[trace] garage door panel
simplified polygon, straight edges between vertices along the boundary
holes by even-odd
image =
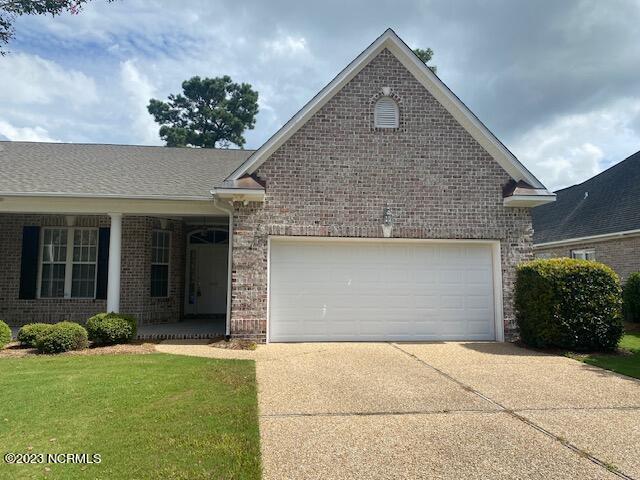
[[[377,340],[431,340],[454,339],[489,340],[494,338],[494,317],[492,251],[490,246],[462,244],[404,243],[353,241],[339,242],[321,239],[310,241],[283,241],[272,239],[270,259],[270,310],[269,329],[270,341]]]

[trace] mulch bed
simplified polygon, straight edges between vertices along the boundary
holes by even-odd
[[[91,346],[83,350],[66,352],[59,355],[107,355],[130,354],[147,354],[156,352],[154,344],[147,342],[142,343],[134,343],[95,347]],[[0,358],[15,358],[40,355],[35,348],[24,348],[18,342],[14,342],[7,345],[4,349],[0,350]]]

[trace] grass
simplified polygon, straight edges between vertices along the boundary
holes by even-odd
[[[572,357],[582,361],[588,364],[609,370],[632,377],[640,379],[640,325],[628,324],[625,326],[626,332],[619,344],[619,351],[613,354],[572,355]]]
[[[83,356],[51,356],[0,359],[0,453],[100,453],[101,464],[77,465],[52,464],[44,465],[6,465],[0,457],[0,478],[129,479],[255,479],[260,478],[260,458],[254,362],[239,360],[222,360],[155,354],[143,355]]]

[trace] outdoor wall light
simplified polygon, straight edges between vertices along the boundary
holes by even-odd
[[[391,212],[391,209],[388,203],[386,203],[384,209],[383,208],[382,229],[384,238],[390,238],[392,233],[393,223],[393,216]]]

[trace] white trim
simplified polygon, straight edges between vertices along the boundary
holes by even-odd
[[[534,249],[556,246],[569,245],[578,243],[593,242],[600,242],[617,239],[624,237],[630,237],[640,235],[640,229],[635,229],[633,230],[623,231],[604,234],[566,239],[562,240],[540,243],[532,245]]]
[[[380,243],[408,243],[441,244],[453,243],[458,244],[478,244],[491,246],[492,252],[493,283],[494,301],[494,317],[495,341],[504,342],[503,286],[502,279],[502,268],[500,240],[468,239],[425,239],[401,238],[355,237],[333,237],[311,236],[287,236],[269,235],[267,243],[267,314],[266,343],[270,343],[270,333],[271,313],[270,306],[271,248],[272,240],[283,243],[292,242],[319,242],[336,242],[351,243],[355,242]]]
[[[228,214],[229,222],[228,226],[229,230],[228,251],[228,260],[227,264],[228,274],[227,297],[226,327],[225,334],[228,338],[230,335],[230,324],[232,308],[232,288],[233,266],[233,231],[234,227],[233,208],[232,206],[220,206],[219,202],[216,198],[215,203],[216,208],[226,212]]]
[[[265,190],[263,189],[223,188],[216,188],[211,191],[211,194],[219,198],[231,199],[234,201],[254,201],[263,202],[265,197]]]
[[[121,284],[121,262],[122,240],[122,225],[123,213],[109,213],[110,221],[110,232],[108,266],[107,295],[107,303],[106,301],[107,312],[119,313],[120,306]]]
[[[544,189],[544,185],[530,172],[513,155],[462,102],[411,50],[391,29],[388,29],[379,37],[300,110],[277,132],[227,178],[235,180],[248,173],[253,173],[267,158],[299,129],[375,57],[386,47],[416,78],[488,152],[509,174],[515,180],[525,180],[535,188]]]
[[[549,195],[515,195],[504,198],[503,203],[504,207],[534,207],[554,202],[556,201],[556,194],[551,194]]]
[[[180,201],[209,201],[212,199],[208,196],[166,195],[139,195],[117,194],[95,194],[89,193],[67,192],[0,192],[0,197],[51,197],[74,198],[110,199],[133,199],[131,200],[158,199]]]
[[[110,212],[120,212],[127,215],[164,216],[214,216],[224,214],[220,209],[216,208],[212,196],[205,200],[128,199],[120,198],[67,197],[9,196],[0,197],[0,213],[27,213],[73,215],[106,215]]]

